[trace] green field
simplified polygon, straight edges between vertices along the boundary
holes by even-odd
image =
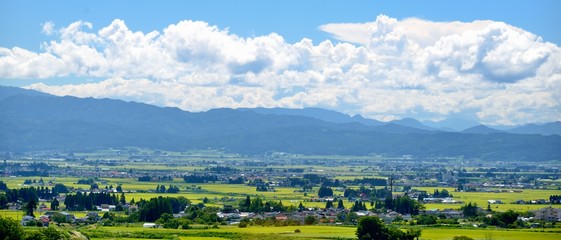
[[[549,206],[548,205],[530,204],[512,204],[512,202],[522,199],[523,200],[549,199],[549,195],[556,195],[560,194],[560,190],[522,189],[522,193],[510,192],[502,192],[498,193],[490,192],[454,192],[454,188],[437,188],[439,189],[447,189],[453,196],[455,200],[465,202],[462,204],[425,204],[425,209],[444,209],[449,208],[458,209],[469,202],[477,203],[482,208],[486,209],[488,204],[488,200],[501,200],[504,204],[492,204],[491,206],[493,211],[508,211],[506,210],[525,211],[539,209]],[[414,189],[424,190],[432,193],[436,188],[432,187],[418,187]]]
[[[98,232],[106,234],[109,236],[116,235],[120,236],[129,234],[132,235],[149,235],[162,237],[167,236],[176,236],[182,239],[218,240],[223,239],[321,239],[355,239],[356,227],[320,226],[298,226],[276,227],[255,227],[239,228],[235,226],[221,226],[221,229],[207,229],[201,230],[197,229],[183,230],[155,229],[149,229],[138,227],[100,227],[94,230],[86,230],[86,232],[94,233]],[[537,240],[542,239],[546,240],[551,239],[561,239],[561,229],[549,229],[549,231],[527,230],[474,229],[426,228],[422,230],[421,239],[428,240],[448,240],[456,236],[462,235],[471,237],[475,239],[484,239],[489,236],[496,240],[518,240],[533,239]],[[121,239],[118,237],[95,237],[91,239]],[[300,233],[295,233],[296,228],[300,230]]]

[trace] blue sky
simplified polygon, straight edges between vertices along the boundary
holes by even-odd
[[[482,0],[468,1],[375,1],[332,1],[318,0],[296,1],[292,0],[278,1],[247,0],[237,1],[215,0],[179,1],[113,1],[109,0],[85,1],[59,0],[54,5],[52,1],[33,1],[25,0],[9,1],[1,0],[0,5],[0,28],[2,32],[0,46],[7,47],[17,46],[37,50],[41,42],[49,39],[41,33],[41,24],[50,20],[58,26],[64,26],[79,20],[91,22],[95,28],[107,25],[117,18],[123,19],[132,30],[149,31],[160,30],[172,23],[187,19],[204,21],[222,28],[229,28],[232,33],[242,36],[262,35],[275,32],[281,35],[289,42],[296,42],[305,37],[317,42],[329,38],[330,35],[318,30],[319,25],[336,22],[372,22],[380,13],[399,19],[415,17],[433,21],[460,21],[487,20],[501,21],[524,29],[540,36],[545,40],[561,45],[561,31],[554,27],[561,23],[561,2],[553,0],[529,1],[512,0],[507,2]]]
[[[451,118],[462,118],[489,124],[508,125],[561,120],[561,49],[561,33],[557,29],[561,20],[561,1],[212,1],[44,1],[0,1],[0,84],[30,88],[58,95],[72,95],[82,97],[106,97],[181,108],[190,111],[202,111],[218,107],[321,107],[381,120],[389,120],[407,117],[435,121]]]

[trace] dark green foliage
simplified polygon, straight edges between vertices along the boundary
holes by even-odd
[[[339,199],[337,208],[340,209],[345,209],[344,204],[342,199]]]
[[[359,220],[357,229],[356,234],[359,240],[412,240],[421,236],[421,229],[408,229],[404,232],[397,228],[393,227],[389,227],[384,224],[378,217],[364,217]]]
[[[362,201],[357,200],[357,202],[356,200],[350,210],[353,212],[359,211],[363,211],[367,210],[366,206],[365,205]]]
[[[268,184],[259,184],[261,185],[257,185],[256,190],[256,191],[260,192],[264,192],[268,191]]]
[[[54,211],[58,210],[60,204],[58,200],[58,199],[55,198],[55,200],[54,198],[50,205],[51,209]]]
[[[381,220],[377,217],[364,217],[359,220],[358,226],[356,232],[357,238],[360,240],[386,240],[390,239],[390,234],[389,230]]]
[[[234,179],[228,179],[228,184],[241,184],[245,183],[245,179],[244,178],[240,176],[241,177],[238,177]]]
[[[58,230],[52,227],[48,227],[41,230],[42,234],[47,238],[44,239],[70,239],[70,237],[67,233],[60,230]]]
[[[331,201],[327,201],[326,204],[325,208],[327,209],[332,208],[333,208],[333,202]]]
[[[8,202],[16,202],[19,200],[23,200],[21,201],[27,202],[32,199],[38,202],[39,198],[38,190],[34,187],[28,187],[30,188],[9,189],[6,192],[6,197],[8,198]]]
[[[57,223],[65,223],[67,222],[67,218],[63,214],[56,212],[58,213],[56,213],[51,216],[51,220]]]
[[[322,186],[318,191],[318,196],[321,198],[325,197],[329,197],[333,196],[333,190],[329,187]]]
[[[238,226],[240,228],[246,228],[248,226],[247,222],[243,222],[243,221],[239,223]]]
[[[473,238],[466,236],[455,236],[451,239],[454,240],[474,240]]]
[[[549,199],[551,204],[561,204],[561,195],[550,195]]]
[[[353,185],[364,184],[369,184],[372,186],[386,186],[387,184],[387,180],[383,178],[363,178],[359,179],[357,178],[353,180],[348,182],[348,183]]]
[[[352,197],[356,198],[361,196],[362,195],[368,196],[371,199],[384,199],[388,197],[391,197],[391,192],[386,188],[377,189],[373,188],[368,188],[364,186],[362,186],[358,189],[345,188],[344,195],[346,198]]]
[[[165,213],[161,215],[161,217],[155,222],[159,224],[164,228],[177,229],[181,224],[180,220],[179,219],[175,219],[173,215],[168,213]]]
[[[81,179],[77,181],[77,184],[81,184],[90,185],[95,183],[96,182],[92,179]]]
[[[315,216],[309,215],[310,216],[306,216],[304,220],[304,224],[309,225],[311,225],[317,223],[318,220],[317,219]]]
[[[437,223],[437,218],[435,216],[429,215],[419,215],[415,218],[417,219],[417,224],[424,225],[432,225]]]
[[[461,209],[463,212],[465,218],[473,217],[477,216],[478,207],[476,203],[473,203],[473,205],[470,201],[468,204],[461,207]]]
[[[149,222],[153,222],[160,218],[164,213],[173,214],[173,209],[170,200],[172,198],[165,198],[161,196],[156,198],[152,198],[148,201],[143,201],[142,199],[139,203],[139,221]]]
[[[67,210],[83,211],[86,210],[93,210],[95,206],[98,206],[102,204],[116,205],[120,204],[119,203],[118,199],[115,194],[111,194],[106,192],[101,192],[97,193],[91,192],[88,194],[80,192],[75,193],[77,194],[67,194],[64,203]]]
[[[512,210],[509,210],[505,212],[495,212],[491,218],[485,218],[484,221],[487,224],[495,226],[504,227],[510,227],[514,228],[518,226],[514,225],[516,224],[517,219],[520,214]]]
[[[34,199],[31,199],[25,204],[24,209],[25,211],[27,216],[30,216],[35,217],[34,212],[34,211],[37,207],[38,203],[39,202]]]
[[[52,191],[56,193],[68,193],[69,191],[68,187],[63,184],[59,183],[58,183],[53,187]]]
[[[218,181],[218,179],[216,175],[187,175],[183,177],[183,178],[186,183],[200,183],[213,182]]]
[[[8,200],[8,199],[5,194],[1,194],[0,192],[0,209],[4,209],[7,208]]]
[[[0,236],[2,236],[2,239],[11,240],[18,240],[23,239],[23,234],[24,232],[22,226],[16,220],[9,218],[5,218],[1,216],[0,217]]]
[[[438,189],[435,189],[433,194],[432,197],[437,198],[442,198],[453,197],[446,189],[442,189],[440,192]]]
[[[408,196],[399,196],[395,198],[388,197],[384,202],[386,209],[390,209],[395,211],[401,214],[407,214],[416,215],[419,213],[419,209],[422,207],[421,203],[420,203],[413,199]]]
[[[199,224],[212,224],[221,222],[221,219],[219,219],[216,213],[220,210],[218,208],[212,207],[206,207],[199,205],[192,205],[186,209],[185,212],[186,216],[183,218],[185,218]]]
[[[263,200],[259,197],[256,198],[252,200],[249,196],[245,196],[247,197],[239,203],[239,211],[252,212],[258,213],[274,211],[279,212],[284,212],[287,210],[285,206],[283,206],[282,201],[277,201],[279,202],[273,201],[263,202]]]

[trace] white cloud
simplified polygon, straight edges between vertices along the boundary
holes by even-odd
[[[55,24],[51,21],[48,21],[41,24],[42,28],[42,32],[47,35],[52,35],[54,32],[55,28]]]
[[[401,33],[422,47],[430,46],[444,36],[457,34],[461,34],[468,31],[483,29],[494,21],[452,22],[437,22],[429,21],[417,18],[408,18],[400,21],[381,14],[374,22],[360,23],[332,23],[321,25],[319,30],[332,34],[334,38],[342,41],[355,43],[363,45],[368,45],[371,41],[370,36],[374,33],[376,34],[392,32],[392,31]],[[389,25],[394,25],[389,29],[385,26]]]
[[[43,52],[38,53],[19,48],[0,48],[0,77],[13,79],[22,78],[46,79],[41,82],[27,87],[60,95],[71,95],[83,97],[107,97],[138,101],[164,106],[173,106],[192,111],[200,111],[218,107],[323,107],[384,120],[406,117],[438,119],[469,112],[486,124],[512,124],[561,120],[561,49],[524,30],[502,23],[490,21],[458,22],[432,22],[414,18],[399,20],[381,15],[372,23],[327,24],[320,27],[346,43],[336,43],[326,40],[315,45],[307,38],[293,44],[288,43],[278,34],[244,38],[204,22],[184,21],[170,25],[163,30],[146,33],[131,31],[123,20],[116,20],[94,33],[92,24],[80,21],[58,30],[59,39],[42,44]],[[77,83],[53,87],[47,83],[50,78],[76,76]],[[92,77],[106,79],[95,83],[83,83],[79,79]]]

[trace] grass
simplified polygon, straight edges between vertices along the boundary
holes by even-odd
[[[431,228],[427,228],[422,231],[421,239],[443,240],[447,239],[451,239],[455,236],[459,236],[461,235],[470,237],[476,239],[485,239],[486,235],[491,236],[495,240],[512,240],[543,239],[561,239],[561,232],[542,232],[534,230],[522,229],[524,230],[510,230],[488,229],[459,229]]]
[[[134,227],[100,227],[94,230],[87,230],[91,233],[96,231],[111,237],[95,237],[91,239],[118,239],[114,234],[137,236],[179,237],[181,239],[217,240],[228,239],[260,239],[260,240],[273,239],[355,239],[356,228],[352,227],[334,226],[317,225],[313,226],[300,226],[268,227],[252,226],[245,228],[239,228],[236,226],[221,226],[220,229],[199,229],[181,230],[159,229],[148,229],[136,226]],[[561,239],[561,229],[551,229],[545,231],[529,229],[506,230],[500,229],[479,229],[475,228],[471,229],[441,228],[424,228],[420,239],[427,240],[448,240],[460,235],[471,237],[475,239],[485,239],[485,237],[491,237],[495,240],[554,239]],[[300,233],[295,233],[296,228],[300,230]]]

